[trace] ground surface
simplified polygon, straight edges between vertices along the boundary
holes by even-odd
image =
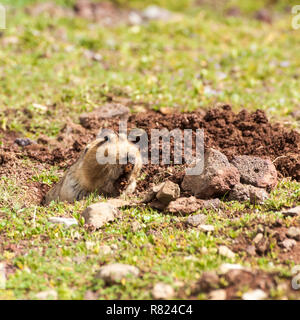
[[[171,21],[152,21],[139,26],[129,26],[127,20],[129,7],[126,1],[118,1],[121,7],[109,7],[110,19],[101,24],[94,16],[83,17],[72,9],[72,1],[56,1],[64,7],[55,6],[47,7],[47,13],[30,1],[0,1],[9,5],[7,27],[0,35],[0,127],[1,142],[0,151],[0,262],[5,263],[7,276],[6,288],[0,291],[0,299],[33,299],[41,291],[56,289],[59,299],[151,299],[152,286],[159,281],[171,284],[175,290],[174,298],[206,299],[212,289],[220,288],[226,290],[228,299],[239,298],[250,289],[263,289],[270,298],[300,298],[300,292],[291,289],[292,267],[300,263],[300,242],[288,253],[279,244],[290,226],[300,226],[296,218],[283,218],[280,209],[300,205],[299,162],[299,123],[291,113],[300,110],[299,99],[300,62],[299,57],[299,31],[291,28],[291,10],[283,2],[247,1],[187,1],[155,1],[160,5],[179,14]],[[183,128],[186,123],[186,115],[174,115],[169,113],[197,111],[188,117],[193,129],[200,127],[207,131],[207,144],[221,150],[229,156],[236,153],[269,156],[274,162],[280,174],[280,182],[265,205],[253,206],[248,203],[228,202],[218,211],[203,211],[216,230],[208,235],[185,224],[186,217],[167,215],[154,210],[137,208],[122,210],[122,219],[97,232],[81,226],[68,228],[48,223],[51,216],[76,217],[81,224],[80,214],[86,206],[100,199],[96,195],[71,205],[61,203],[43,207],[39,204],[42,196],[76,158],[83,146],[95,136],[97,127],[85,128],[79,125],[79,116],[107,102],[118,102],[130,107],[133,113],[128,123],[147,129],[152,125]],[[119,262],[137,266],[141,272],[140,277],[109,287],[94,277],[101,265]],[[253,274],[241,274],[237,277],[220,276],[217,284],[203,287],[200,280],[204,271],[216,272],[224,262],[237,263],[249,268]],[[139,184],[140,191],[165,178],[182,179],[172,171],[150,167],[144,169]],[[265,245],[251,253],[247,252],[258,232],[264,235]],[[218,102],[230,104],[236,114],[229,110],[204,113]],[[235,252],[235,258],[226,258],[218,254],[219,245],[225,245]],[[13,142],[19,137],[27,137],[39,143],[23,148]],[[131,7],[141,11],[151,1],[130,1]],[[260,111],[252,114],[236,113],[243,109],[253,112],[258,109],[265,110],[267,117]],[[111,253],[103,254],[102,245],[110,245]],[[144,114],[149,109],[160,112]],[[136,220],[140,225],[136,231]]]

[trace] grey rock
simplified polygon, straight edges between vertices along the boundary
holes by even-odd
[[[297,207],[287,209],[280,212],[285,216],[300,216],[300,206],[295,206]]]
[[[216,229],[213,227],[215,226],[202,224],[198,226],[198,230],[200,230],[200,231],[208,233],[208,232],[212,232]]]
[[[210,300],[226,300],[227,295],[225,290],[223,289],[217,289],[219,290],[214,290],[209,293],[208,298]]]
[[[300,239],[300,228],[296,227],[290,227],[287,232],[287,236],[290,238],[292,238],[299,241]]]
[[[142,13],[143,18],[149,20],[161,20],[166,21],[170,19],[172,15],[169,11],[158,6],[154,5],[151,5],[147,7],[146,8]]]
[[[220,246],[218,249],[218,253],[222,256],[232,259],[235,257],[235,253],[231,251],[228,247],[224,246]]]
[[[162,185],[162,186],[158,192],[157,191],[156,197],[159,201],[165,205],[167,205],[172,201],[176,200],[180,195],[180,189],[178,185],[168,180]]]
[[[277,172],[275,167],[271,160],[267,159],[263,159],[258,157],[244,155],[242,156],[235,156],[231,162],[238,170],[240,174],[241,183],[248,184],[261,188],[274,188],[277,183]]]
[[[214,149],[210,149],[206,151],[204,158],[204,165],[203,172],[198,175],[188,175],[186,174],[183,180],[182,185],[183,190],[190,192],[198,198],[205,199],[221,196],[228,192],[240,181],[240,177],[238,171],[235,167],[230,164],[226,156],[219,151]]]
[[[253,185],[242,184],[238,183],[240,184],[235,185],[228,195],[228,200],[233,201],[238,201],[242,202],[250,200],[251,204],[260,204],[264,202],[269,196],[269,195],[265,189],[252,186]]]
[[[186,221],[188,225],[195,227],[196,227],[201,224],[204,224],[206,222],[207,218],[207,216],[203,214],[199,214],[197,215],[189,216]]]
[[[135,278],[139,276],[139,270],[137,267],[125,264],[117,263],[113,264],[111,264],[101,267],[99,271],[96,275],[96,279],[102,279],[108,284],[112,284],[120,282],[123,279],[131,278]]]
[[[293,239],[286,239],[282,241],[281,246],[285,248],[288,252],[289,251],[298,243]]]
[[[252,290],[247,292],[242,295],[242,299],[245,300],[262,300],[267,298],[267,294],[263,291],[260,289],[255,289],[257,290]]]
[[[217,289],[219,285],[219,278],[216,272],[214,271],[204,271],[199,281],[198,282],[198,286],[200,290],[206,292],[211,290],[212,289]]]
[[[39,300],[57,300],[58,298],[58,294],[55,289],[54,291],[52,288],[52,290],[48,290],[40,292],[36,294],[36,298]]]
[[[169,299],[173,297],[174,295],[174,291],[173,287],[167,284],[161,282],[159,283],[158,283],[154,286],[152,291],[152,295],[154,299]]]
[[[37,143],[28,138],[17,138],[15,141],[15,143],[19,145],[20,146],[24,147],[32,144],[33,144]]]
[[[96,203],[91,205],[84,210],[82,214],[83,218],[84,216],[85,223],[93,226],[96,228],[101,228],[107,224],[109,222],[113,221],[120,213],[118,209],[112,205],[108,203],[104,203],[100,202],[101,203]]]

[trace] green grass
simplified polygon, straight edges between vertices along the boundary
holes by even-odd
[[[299,49],[300,31],[291,29],[291,13],[284,11],[285,1],[279,1],[271,9],[277,16],[272,25],[253,19],[253,12],[264,7],[266,1],[230,1],[227,6],[241,6],[242,16],[226,17],[223,13],[225,9],[207,5],[197,8],[192,0],[116,1],[122,5],[141,9],[153,2],[180,13],[180,21],[154,22],[140,26],[119,25],[112,27],[100,27],[82,19],[62,17],[51,18],[46,14],[33,17],[24,12],[23,6],[37,1],[1,1],[1,3],[16,6],[16,12],[8,11],[8,25],[0,38],[0,123],[2,129],[16,131],[29,138],[37,139],[42,133],[55,138],[68,116],[77,123],[79,114],[91,110],[105,101],[107,93],[128,98],[135,102],[149,103],[154,110],[166,106],[184,110],[210,107],[218,102],[229,102],[236,111],[245,108],[249,110],[264,109],[271,118],[292,121],[288,116],[299,101],[299,74],[300,70]],[[256,230],[247,227],[259,219],[270,221],[281,217],[278,212],[282,207],[300,204],[300,183],[285,181],[281,182],[265,205],[254,207],[248,204],[231,203],[224,209],[225,215],[207,210],[208,222],[215,227],[215,232],[207,235],[196,230],[182,230],[177,225],[185,217],[175,217],[147,209],[122,210],[122,220],[93,233],[81,225],[69,228],[48,223],[48,218],[54,216],[74,217],[80,220],[80,214],[87,205],[97,201],[96,195],[73,205],[53,204],[46,208],[32,205],[24,207],[21,202],[25,191],[18,183],[17,178],[1,177],[0,190],[0,238],[4,248],[10,244],[18,245],[18,250],[0,250],[0,260],[13,267],[15,271],[8,277],[5,290],[0,290],[0,299],[34,299],[37,292],[54,288],[58,293],[59,299],[83,299],[87,291],[96,291],[98,299],[152,299],[151,290],[154,283],[161,281],[171,284],[179,292],[179,282],[183,285],[179,298],[189,298],[191,284],[199,279],[203,271],[215,270],[224,262],[239,263],[263,270],[271,270],[270,263],[284,275],[290,275],[292,261],[284,263],[276,258],[276,252],[272,249],[266,256],[247,258],[242,251],[233,260],[218,256],[217,248],[220,244],[231,245],[235,239],[244,234],[253,238]],[[94,276],[100,266],[112,262],[128,263],[139,267],[142,274],[138,279],[107,287],[101,280],[95,280]],[[46,171],[33,170],[32,181],[50,185],[58,180],[58,169],[54,167]],[[92,50],[101,54],[103,58],[101,62],[91,61],[85,57],[84,50]],[[101,256],[100,245],[108,245],[114,248],[111,254]],[[1,42],[8,37],[16,38],[18,42],[4,45]],[[138,221],[142,228],[136,232],[132,231],[132,221]],[[280,299],[288,293],[275,291],[273,296]],[[69,7],[75,1],[56,1]],[[207,253],[203,254],[202,247],[207,247]],[[29,159],[26,165],[35,166]],[[37,108],[36,103],[48,108]],[[194,260],[183,259],[192,255]],[[207,296],[199,294],[199,299]]]

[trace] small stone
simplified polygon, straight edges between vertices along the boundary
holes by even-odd
[[[296,216],[300,216],[300,206],[295,206],[297,207],[287,209],[283,211],[280,212],[284,215],[282,216],[292,216],[292,217]]]
[[[289,251],[298,243],[293,239],[284,239],[286,240],[282,241],[281,245],[288,251]]]
[[[226,300],[227,295],[225,290],[221,289],[217,290],[214,290],[210,292],[208,296],[209,300]]]
[[[255,204],[262,204],[269,196],[268,192],[265,189],[252,186],[253,185],[242,184],[238,184],[233,187],[233,189],[229,192],[228,199],[228,200],[233,201],[239,201],[241,202],[250,200],[250,203]]]
[[[98,294],[90,290],[87,290],[84,295],[84,300],[98,300]]]
[[[161,188],[156,195],[156,198],[162,203],[167,206],[170,202],[176,200],[180,195],[180,187],[176,184],[168,180],[162,185],[162,187]]]
[[[219,285],[219,278],[215,271],[204,271],[199,281],[198,282],[198,286],[201,291],[205,291],[206,292],[212,289],[217,289]]]
[[[198,226],[198,229],[203,232],[212,232],[216,229],[213,227],[215,226],[202,224]]]
[[[98,62],[102,61],[103,58],[101,54],[93,52],[94,51],[89,50],[85,50],[84,53],[85,57],[88,59],[93,60]]]
[[[258,233],[253,240],[253,243],[258,244],[263,238],[263,234],[262,233]]]
[[[241,183],[248,184],[261,188],[269,188],[271,189],[275,187],[277,183],[277,172],[275,167],[271,160],[267,159],[263,159],[258,157],[244,155],[242,156],[235,156],[231,163],[238,169],[240,176]]]
[[[189,216],[187,219],[187,224],[191,226],[196,227],[201,224],[204,224],[206,221],[207,220],[207,216],[203,214],[197,214],[199,215]]]
[[[287,232],[287,236],[290,238],[292,238],[298,241],[300,240],[300,228],[296,227],[290,227]]]
[[[133,11],[129,13],[128,18],[130,24],[133,25],[141,25],[143,23],[143,19],[140,14],[137,13]]]
[[[112,284],[120,282],[123,279],[127,279],[125,278],[131,277],[135,278],[139,276],[139,269],[136,267],[130,265],[118,263],[114,263],[116,264],[111,264],[101,267],[99,271],[96,275],[96,279],[102,279],[108,284]]]
[[[242,299],[245,300],[262,300],[267,298],[267,295],[263,290],[259,289],[255,289],[257,290],[252,290],[247,292],[242,295]]]
[[[241,184],[239,183],[235,185],[229,193],[228,196],[228,200],[231,201],[239,201],[241,202],[250,200],[250,194],[249,185]]]
[[[207,254],[208,252],[208,251],[207,247],[202,247],[200,250],[201,253],[203,254]]]
[[[220,246],[218,250],[219,254],[222,256],[232,259],[235,257],[235,253],[231,251],[228,247],[224,246]]]
[[[158,7],[160,6],[153,5],[149,5],[151,6],[146,7],[142,13],[144,19],[151,20],[161,20],[165,21],[169,20],[172,15],[171,14],[168,10]]]
[[[261,188],[253,187],[255,186],[250,186],[249,190],[250,192],[250,203],[255,205],[256,204],[262,204],[269,198],[269,194],[268,193],[265,189]]]
[[[28,138],[17,138],[14,142],[18,145],[23,147],[33,144],[35,144],[35,142]]]
[[[134,221],[131,225],[132,232],[136,232],[142,229],[142,228],[141,224],[137,221]]]
[[[76,219],[72,218],[55,217],[51,217],[50,219],[49,217],[49,222],[57,224],[62,224],[66,226],[67,227],[69,227],[73,225],[78,225],[78,221]]]
[[[93,226],[96,228],[100,228],[104,227],[107,223],[113,221],[119,214],[120,213],[118,209],[112,205],[108,203],[100,202],[101,203],[96,203],[89,206],[83,211],[82,216],[83,216],[85,220],[85,224],[88,224]]]
[[[43,291],[36,294],[36,298],[39,300],[56,300],[58,299],[58,295],[56,291],[54,290],[46,290],[48,291]]]
[[[238,264],[235,264],[225,263],[220,266],[219,271],[221,274],[225,274],[231,270],[246,270],[242,265]]]
[[[174,295],[174,291],[173,287],[167,284],[163,283],[157,283],[154,287],[152,291],[152,295],[154,299],[169,299],[173,297]]]
[[[220,199],[216,198],[217,199],[204,200],[203,203],[203,209],[211,210],[215,210],[219,208],[220,208],[222,203],[221,203]]]
[[[111,254],[112,250],[108,245],[101,245],[99,248],[99,255],[106,255]]]
[[[186,174],[181,185],[184,191],[189,191],[198,198],[204,199],[208,199],[214,197],[223,196],[233,188],[240,180],[240,176],[237,169],[230,164],[226,156],[219,151],[214,149],[210,149],[205,153],[204,160],[204,167],[201,173],[197,175],[190,175]],[[201,160],[197,160],[191,167],[194,167],[195,165],[199,166]]]
[[[203,204],[203,200],[201,200],[197,199],[193,196],[189,197],[185,197],[179,198],[174,201],[171,201],[168,206],[166,210],[171,213],[191,214],[197,211],[202,208]]]
[[[256,254],[256,249],[254,245],[250,245],[246,248],[246,252],[251,256],[255,256]]]

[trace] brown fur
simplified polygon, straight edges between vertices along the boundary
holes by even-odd
[[[125,136],[111,135],[108,141],[102,138],[98,138],[86,147],[84,151],[80,155],[79,159],[72,165],[62,178],[45,196],[43,203],[47,205],[53,200],[73,202],[76,200],[80,200],[93,192],[97,191],[101,194],[108,195],[116,195],[115,183],[122,175],[126,174],[128,179],[128,185],[124,192],[125,195],[134,192],[136,185],[136,179],[140,173],[142,165],[142,159],[138,148],[127,140]],[[106,156],[115,153],[117,162],[113,164],[109,163],[99,163],[99,159],[107,160]],[[134,163],[128,173],[128,164],[120,164],[121,158],[125,154],[126,158],[134,159]]]

